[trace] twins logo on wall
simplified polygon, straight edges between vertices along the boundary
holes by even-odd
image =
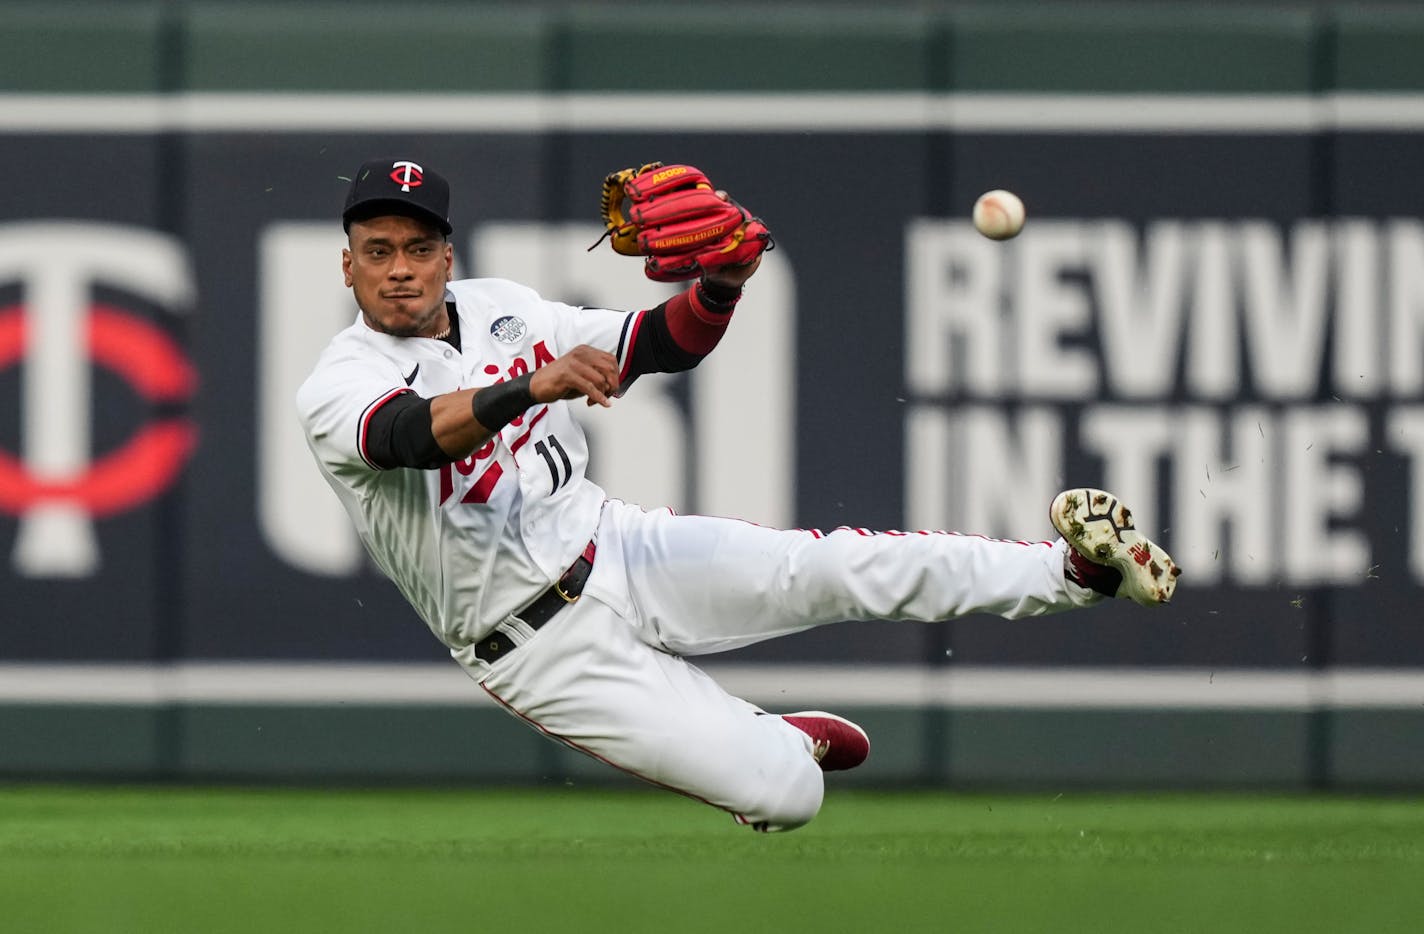
[[[117,304],[93,299],[96,285],[130,294],[175,314],[193,306],[195,290],[185,250],[173,237],[142,228],[87,222],[27,222],[0,225],[0,282],[20,284],[21,302],[0,308],[0,370],[22,366],[19,451],[0,450],[0,510],[20,520],[10,564],[18,574],[30,577],[82,577],[93,573],[101,562],[93,521],[139,507],[170,488],[195,447],[198,431],[187,414],[154,414],[117,447],[96,455],[92,447],[90,406],[92,368],[97,365],[117,375],[155,412],[169,413],[186,404],[196,387],[196,371],[183,349],[159,327]]]

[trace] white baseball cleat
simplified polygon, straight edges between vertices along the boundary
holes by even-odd
[[[1143,606],[1159,606],[1171,600],[1181,570],[1161,547],[1136,531],[1130,511],[1111,494],[1098,489],[1080,488],[1064,491],[1054,498],[1050,511],[1051,522],[1070,546],[1065,567],[1066,576],[1083,586],[1106,595],[1128,598]]]
[[[855,768],[864,762],[869,755],[870,743],[868,736],[862,728],[848,720],[819,710],[782,715],[785,721],[808,735],[813,743],[812,755],[823,771],[835,771]]]

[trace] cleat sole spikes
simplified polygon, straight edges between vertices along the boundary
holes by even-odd
[[[1181,570],[1165,550],[1138,532],[1133,523],[1131,512],[1110,493],[1092,488],[1063,491],[1054,500],[1050,510],[1052,524],[1074,550],[1092,563],[1113,569],[1121,574],[1122,580],[1116,595],[1146,606],[1159,606],[1170,602]]]

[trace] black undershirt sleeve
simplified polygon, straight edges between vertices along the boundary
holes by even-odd
[[[742,294],[741,286],[731,287],[703,280],[684,292],[643,313],[632,347],[628,349],[628,368],[623,384],[625,389],[641,374],[658,372],[670,373],[688,370],[698,365],[718,342]],[[677,316],[678,331],[685,339],[680,343],[669,323],[669,314]],[[624,352],[620,342],[620,355]]]
[[[624,384],[629,384],[638,376],[650,373],[669,373],[685,371],[696,366],[706,356],[688,352],[677,344],[670,333],[666,320],[666,301],[644,313],[631,351],[628,374]]]
[[[366,455],[371,462],[384,469],[400,467],[431,469],[450,463],[454,460],[440,449],[433,434],[431,400],[419,396],[413,392],[405,392],[382,405],[371,417],[366,431]]]

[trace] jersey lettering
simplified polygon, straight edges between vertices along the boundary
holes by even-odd
[[[477,471],[478,461],[486,459],[494,452],[497,441],[493,438],[469,457],[439,467],[439,504],[444,505],[454,493],[454,472],[467,477]],[[483,504],[488,502],[495,486],[503,474],[503,467],[497,461],[486,468],[459,502],[463,504]],[[550,468],[554,481],[551,493],[573,476],[571,461],[557,440],[549,436],[562,461],[566,472],[561,476],[554,467],[547,449],[542,441],[536,443],[535,449],[550,462]],[[515,455],[530,440],[534,427],[549,413],[548,405],[543,405],[529,419],[528,428],[508,445],[510,455]],[[522,417],[510,423],[512,427],[520,427],[524,421]]]
[[[471,456],[439,467],[439,504],[444,505],[454,493],[453,470],[467,477],[475,472],[478,461],[488,458],[495,449],[496,439],[492,438]],[[463,504],[480,504],[487,503],[494,488],[503,474],[503,468],[497,462],[488,467],[459,501]],[[522,357],[516,357],[507,368],[507,376],[501,376],[492,385],[530,373],[530,362]],[[555,358],[544,341],[535,342],[533,349],[533,368],[537,369],[553,362]],[[511,455],[527,442],[534,424],[547,413],[547,406],[540,409],[530,422],[529,429],[510,445]],[[566,475],[561,479],[551,464],[551,471],[554,475],[554,490],[570,478],[572,469],[568,457],[555,441],[555,445],[566,467]],[[524,427],[525,414],[511,420],[510,427]],[[497,366],[488,363],[484,369],[487,375],[499,374]],[[535,447],[547,459],[549,455],[541,443]]]
[[[495,462],[486,470],[460,501],[462,503],[483,504],[488,502],[491,492],[503,473],[501,465]]]

